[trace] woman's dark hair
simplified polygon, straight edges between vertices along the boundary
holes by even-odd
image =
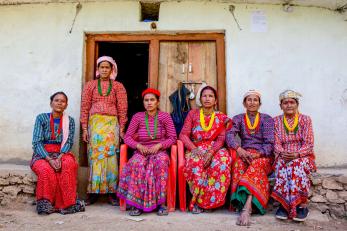
[[[150,94],[154,95],[158,102],[160,98],[158,95],[157,95],[153,93],[149,93],[145,94],[142,98],[142,100],[144,100],[144,96],[148,94]]]
[[[243,103],[245,103],[247,98],[250,96],[246,96],[243,100]],[[258,96],[257,96],[259,100],[259,104],[261,105],[261,98]]]
[[[58,92],[57,92],[50,96],[50,102],[52,103],[55,97],[56,96],[60,94],[64,96],[65,97],[67,102],[68,102],[68,98],[66,94],[64,92],[60,91]]]
[[[112,68],[113,64],[110,62],[106,60],[102,61],[101,62],[97,64],[98,69],[100,65],[100,64],[104,62],[108,62],[109,63],[111,68]]]
[[[212,91],[214,95],[216,100],[218,99],[218,97],[216,89],[212,88],[214,87],[209,86],[205,86],[201,91],[200,97],[201,97],[204,91],[207,90],[211,90]]]

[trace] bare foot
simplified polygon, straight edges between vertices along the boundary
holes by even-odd
[[[246,210],[242,210],[242,212],[241,212],[239,217],[236,223],[236,225],[243,226],[249,226],[250,224],[250,218],[251,214],[250,211]]]

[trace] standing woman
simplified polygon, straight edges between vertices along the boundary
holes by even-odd
[[[73,213],[85,210],[84,202],[77,199],[76,191],[77,187],[77,163],[74,156],[71,152],[75,130],[75,126],[74,119],[63,112],[67,108],[68,98],[64,92],[57,92],[50,97],[50,105],[52,109],[52,113],[42,113],[37,116],[34,128],[32,144],[33,144],[33,155],[31,163],[31,167],[38,178],[36,189],[37,210],[38,214],[49,214],[56,212],[63,214]]]
[[[280,104],[283,114],[274,118],[275,128],[275,144],[274,148],[275,156],[275,172],[276,182],[271,196],[281,204],[276,213],[276,218],[281,219],[292,219],[298,221],[304,221],[307,217],[309,212],[307,207],[308,205],[308,197],[310,186],[310,182],[309,175],[316,170],[314,150],[314,140],[311,117],[301,114],[298,110],[300,94],[291,90],[287,90],[280,94]]]
[[[236,225],[246,226],[250,225],[250,217],[253,211],[257,212],[261,214],[265,214],[268,201],[270,197],[270,186],[267,176],[272,170],[274,135],[274,129],[273,120],[269,115],[258,112],[261,105],[261,95],[258,91],[250,90],[244,95],[243,102],[246,112],[233,117],[233,127],[227,132],[226,141],[229,147],[235,149],[237,153],[237,157],[233,162],[232,173],[231,204],[240,211],[240,215],[237,221]],[[238,142],[236,136],[239,136],[241,143]]]
[[[146,112],[139,112],[133,116],[125,136],[124,142],[130,147],[135,150],[134,154],[125,166],[121,174],[118,192],[118,196],[126,200],[126,203],[132,207],[129,215],[133,216],[137,216],[144,212],[150,212],[158,208],[158,215],[168,215],[167,207],[165,206],[167,191],[168,172],[169,162],[169,157],[166,150],[176,143],[176,134],[174,125],[170,115],[168,113],[159,111],[158,107],[159,105],[160,92],[154,89],[148,88],[142,94],[143,102]]]
[[[114,81],[117,75],[117,66],[112,57],[106,56],[102,56],[97,61],[97,66],[96,79],[86,83],[83,91],[81,107],[81,121],[83,132],[83,140],[88,143],[89,177],[89,182],[87,191],[88,195],[88,204],[92,204],[96,201],[99,194],[109,194],[109,202],[113,205],[118,205],[115,194],[117,189],[118,171],[118,166],[116,154],[116,150],[119,146],[119,138],[124,138],[124,131],[127,120],[127,96],[125,88],[120,82]]]
[[[192,199],[188,208],[195,214],[201,213],[206,209],[212,209],[222,206],[225,202],[225,197],[230,183],[231,157],[227,149],[223,147],[225,139],[225,126],[229,120],[227,116],[221,112],[214,110],[217,103],[217,93],[215,89],[209,86],[205,86],[201,91],[201,95],[200,99],[202,106],[200,109],[191,110],[185,120],[184,125],[179,137],[182,141],[187,150],[185,157],[186,160],[184,170],[184,174],[188,182],[192,195]]]

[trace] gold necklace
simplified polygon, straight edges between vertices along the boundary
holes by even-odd
[[[203,130],[207,132],[208,131],[212,128],[215,117],[215,113],[213,110],[211,117],[211,118],[207,127],[206,128],[204,115],[203,110],[201,107],[200,112],[200,123]]]

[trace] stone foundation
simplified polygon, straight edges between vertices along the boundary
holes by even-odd
[[[311,178],[312,184],[309,197],[310,201],[310,208],[315,209],[334,218],[347,218],[347,169],[322,169],[317,172],[319,173],[314,173]],[[14,165],[0,165],[0,205],[3,206],[7,205],[12,202],[17,202],[30,203],[34,201],[35,191],[35,186],[37,179],[35,175],[28,166]],[[269,207],[272,208],[271,204]]]
[[[5,206],[13,202],[17,202],[30,203],[34,200],[35,192],[35,186],[37,179],[35,174],[31,171],[30,167],[26,166],[18,165],[9,165],[0,165],[0,205]]]
[[[321,173],[318,170],[318,173],[314,173],[311,180],[312,182],[312,187],[310,193],[310,207],[317,209],[323,213],[327,214],[334,218],[347,218],[347,175],[343,174]]]

